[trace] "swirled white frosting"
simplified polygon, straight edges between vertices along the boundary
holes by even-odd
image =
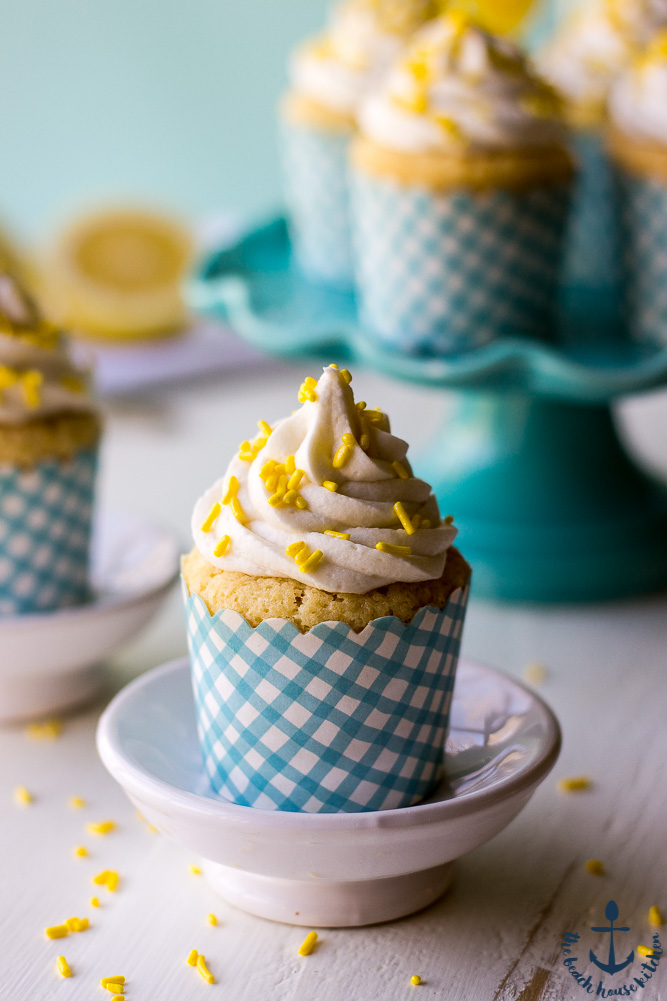
[[[667,145],[667,31],[657,37],[644,55],[622,74],[611,89],[609,101],[609,118],[622,133],[640,141],[645,140]]]
[[[361,99],[381,76],[404,46],[408,35],[434,13],[434,0],[348,0],[332,10],[327,32],[323,36],[308,41],[296,50],[290,62],[290,81],[294,90],[329,108],[346,115],[353,115]]]
[[[596,107],[602,111],[612,83],[629,64],[638,48],[647,42],[656,31],[667,25],[667,0],[593,0],[589,5],[568,19],[557,36],[536,56],[539,69],[552,84],[574,105]]]
[[[387,148],[410,152],[459,150],[463,146],[487,150],[544,147],[563,142],[564,134],[558,102],[548,86],[538,77],[522,52],[510,42],[490,34],[458,14],[445,14],[422,28],[413,38],[409,47],[380,86],[363,102],[359,116],[361,130],[369,138]]]
[[[336,368],[327,367],[314,389],[315,400],[305,402],[292,416],[276,423],[267,441],[251,462],[235,456],[224,475],[195,503],[191,530],[200,553],[214,566],[255,576],[289,577],[329,592],[362,593],[398,581],[413,582],[439,578],[444,570],[447,550],[458,532],[448,521],[441,522],[436,500],[429,484],[413,476],[406,460],[407,443],[391,434],[384,414],[375,425],[361,418],[351,390]],[[292,455],[297,468],[305,472],[298,491],[306,506],[303,510],[291,504],[269,505],[270,492],[260,474],[270,460],[283,464]],[[285,549],[302,541],[308,553],[321,552],[323,557],[314,569],[304,573]],[[332,462],[344,435],[352,433],[358,443],[365,430],[369,437],[365,451],[355,443],[348,461],[339,469]],[[232,477],[238,478],[237,500],[244,517],[244,524],[235,517],[231,504],[223,504],[211,524],[209,515],[227,491]],[[400,500],[407,515],[416,522],[427,519],[432,527],[418,528],[408,536],[393,507]],[[376,549],[378,543],[411,547],[410,555],[396,555]],[[216,546],[227,535],[230,541],[224,555],[215,556]],[[323,534],[327,530],[349,534],[349,540]],[[336,493],[322,485],[326,481],[339,484]],[[407,478],[400,477],[392,463],[400,463]]]

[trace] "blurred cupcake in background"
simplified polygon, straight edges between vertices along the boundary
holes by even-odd
[[[353,217],[361,316],[365,326],[387,344],[404,351],[440,354],[478,347],[501,335],[547,336],[550,326],[573,170],[557,96],[536,74],[516,45],[484,31],[463,14],[451,12],[424,27],[378,89],[364,102],[360,114],[360,136],[353,145]]]
[[[78,369],[70,357],[66,340],[59,330],[43,318],[34,301],[9,271],[0,271],[0,616],[46,611],[82,603],[89,595],[89,557],[94,488],[101,424],[97,409],[90,396],[87,373]]]
[[[290,88],[281,106],[282,140],[287,204],[296,259],[302,272],[313,282],[345,286],[351,284],[353,275],[349,221],[347,157],[349,143],[355,130],[355,116],[360,100],[383,73],[414,31],[440,10],[446,0],[348,0],[333,9],[326,32],[322,36],[308,41],[296,50],[290,62]]]
[[[615,166],[622,238],[622,270],[623,312],[631,335],[640,342],[667,347],[667,30],[655,37],[646,50],[619,79],[612,88],[609,105],[609,150]]]

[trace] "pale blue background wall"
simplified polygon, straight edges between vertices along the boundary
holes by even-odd
[[[2,129],[0,148],[0,215],[21,234],[40,235],[71,209],[90,202],[127,196],[169,206],[195,218],[231,205],[255,213],[279,201],[279,172],[275,151],[273,107],[284,81],[285,57],[295,41],[322,26],[328,0],[0,0],[2,39],[0,63],[0,101]]]

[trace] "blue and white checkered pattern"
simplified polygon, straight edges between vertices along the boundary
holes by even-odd
[[[0,617],[44,611],[82,603],[88,598],[88,574],[92,508],[97,459],[96,449],[79,452],[69,461],[47,460],[25,471],[12,466],[0,466]]]
[[[619,170],[616,175],[623,243],[622,273],[624,318],[631,336],[640,342],[667,347],[667,185],[660,180],[631,175]]]
[[[349,287],[353,280],[349,210],[349,192],[347,159],[350,136],[344,133],[318,131],[301,126],[283,123],[283,150],[286,196],[290,219],[291,236],[295,257],[302,272],[313,282]]]
[[[240,614],[226,609],[211,616],[200,596],[186,596],[187,624],[199,734],[206,770],[214,789],[235,803],[258,808],[308,812],[357,812],[409,806],[429,794],[441,775],[445,738],[467,600],[466,589],[455,591],[445,609],[422,608],[408,627],[395,617],[376,619],[358,635],[343,622],[320,623],[303,635],[286,619],[269,619],[252,629]]]
[[[445,354],[477,348],[502,335],[548,336],[551,325],[569,196],[569,186],[536,189],[520,194],[504,191],[438,193],[415,187],[407,187],[355,171],[352,183],[353,238],[358,269],[357,278],[362,324],[383,342],[404,352]]]

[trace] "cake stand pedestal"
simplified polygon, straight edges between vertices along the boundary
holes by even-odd
[[[454,391],[454,411],[414,465],[417,473],[432,483],[444,514],[454,513],[462,549],[474,567],[473,589],[477,597],[529,601],[581,601],[611,599],[667,587],[667,489],[641,470],[618,436],[613,414],[614,400],[667,384],[667,350],[635,346],[614,333],[604,340],[596,330],[588,340],[579,330],[574,344],[563,333],[556,344],[508,337],[476,351],[446,358],[406,357],[388,349],[359,327],[354,293],[311,286],[293,266],[286,222],[280,218],[247,234],[233,247],[215,252],[202,262],[190,287],[190,302],[200,312],[225,318],[243,338],[262,349],[285,357],[303,355],[354,359],[394,378]]]

